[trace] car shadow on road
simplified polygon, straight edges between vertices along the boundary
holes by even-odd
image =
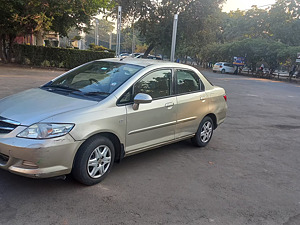
[[[115,163],[113,168],[109,175],[105,178],[104,182],[117,179],[125,176],[131,173],[136,173],[137,169],[142,170],[145,165],[149,164],[153,165],[158,164],[165,163],[173,157],[177,157],[179,155],[186,154],[186,151],[199,151],[199,148],[193,146],[189,140],[185,140],[180,142],[158,148],[148,151],[143,152],[129,157],[124,158],[120,163]],[[71,175],[67,175],[66,177],[58,177],[42,179],[36,179],[24,177],[14,174],[4,170],[0,170],[0,189],[5,188],[16,187],[21,186],[23,190],[29,189],[32,191],[39,190],[42,188],[58,190],[59,189],[65,189],[70,190],[70,188],[75,188],[73,189],[88,187],[77,182],[73,179]]]

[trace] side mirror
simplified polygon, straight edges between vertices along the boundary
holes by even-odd
[[[134,98],[133,110],[138,110],[139,106],[139,104],[144,104],[153,102],[152,101],[152,97],[150,95],[142,93],[138,93]]]

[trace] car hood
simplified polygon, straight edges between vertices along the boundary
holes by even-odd
[[[12,120],[16,121],[24,125],[28,126],[32,124],[40,121],[52,116],[74,110],[95,105],[99,102],[70,97],[54,93],[39,88],[27,90],[0,100],[0,116]]]

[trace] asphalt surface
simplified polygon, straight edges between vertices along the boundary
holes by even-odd
[[[39,224],[60,224],[64,225],[83,224],[121,224],[125,225],[138,224],[176,224],[257,225],[296,225],[300,224],[300,85],[246,77],[244,76],[214,74],[208,71],[202,71],[215,85],[224,87],[227,93],[229,110],[227,119],[215,132],[210,144],[204,148],[194,148],[188,140],[126,158],[120,164],[116,164],[107,178],[101,183],[90,188],[79,184],[69,177],[65,180],[37,180],[25,178],[0,170],[0,225]],[[6,67],[0,65],[0,98],[31,87],[41,85],[62,72],[22,68]]]

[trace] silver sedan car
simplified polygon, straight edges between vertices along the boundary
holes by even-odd
[[[123,158],[147,150],[182,140],[191,138],[193,144],[200,147],[206,146],[212,138],[213,132],[225,119],[227,110],[226,95],[223,88],[212,85],[199,71],[192,67],[180,64],[153,60],[133,59],[129,58],[123,59],[115,58],[95,61],[85,64],[67,72],[38,88],[27,90],[0,100],[0,168],[24,176],[35,178],[43,178],[59,176],[71,173],[79,182],[88,185],[96,184],[105,178],[115,162],[119,162]]]

